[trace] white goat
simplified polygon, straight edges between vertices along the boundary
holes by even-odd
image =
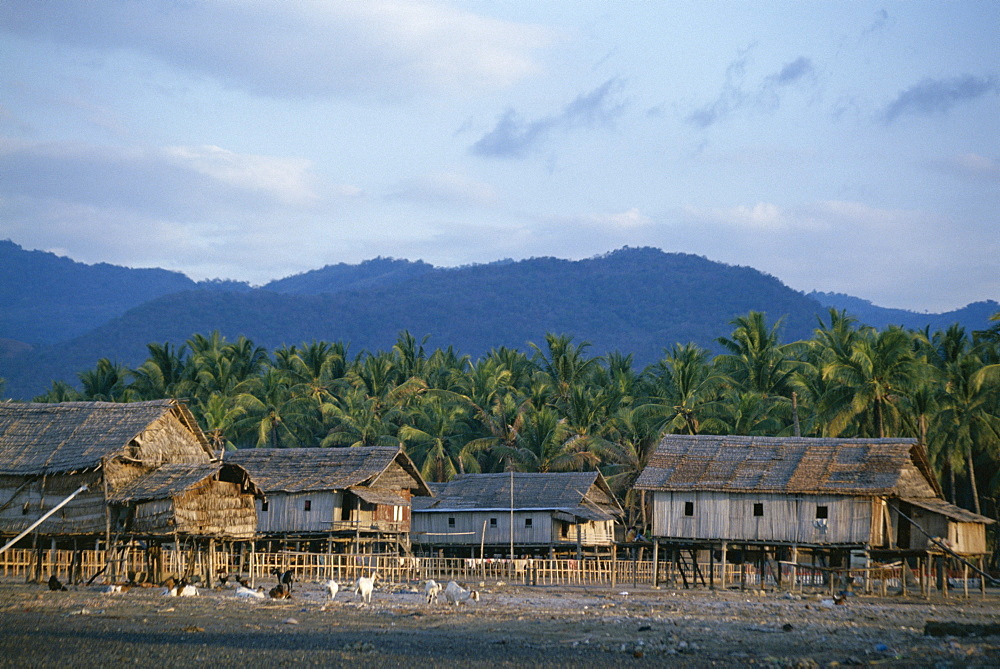
[[[247,600],[262,600],[266,598],[264,586],[259,587],[255,590],[240,585],[236,588],[235,595],[236,597]]]
[[[330,600],[334,600],[336,596],[339,591],[339,585],[336,580],[331,579],[322,583],[327,592]]]
[[[354,588],[355,593],[360,594],[361,598],[366,604],[370,604],[373,590],[378,577],[377,573],[372,573],[370,577],[359,577],[356,582]]]
[[[450,603],[457,605],[463,602],[470,600],[478,602],[480,598],[478,591],[474,590],[470,591],[463,588],[454,581],[450,581],[444,591],[446,600]]]
[[[195,586],[187,584],[183,585],[179,584],[162,592],[164,596],[181,597],[189,597],[198,596],[198,590]]]
[[[442,586],[432,579],[426,582],[425,589],[426,600],[427,604],[437,603],[438,597],[443,589]]]

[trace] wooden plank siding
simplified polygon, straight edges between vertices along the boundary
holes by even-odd
[[[765,542],[769,541],[806,544],[868,544],[873,541],[881,543],[881,512],[876,516],[873,512],[878,506],[871,498],[828,495],[806,495],[792,496],[779,494],[749,493],[744,494],[706,491],[685,491],[681,492],[655,492],[653,503],[653,536],[664,538]]]
[[[267,496],[265,511],[264,501],[257,499],[258,531],[265,534],[285,532],[294,529],[295,532],[314,533],[332,532],[335,521],[342,520],[341,513],[343,495],[342,491],[311,491],[298,493],[275,493]],[[307,501],[310,509],[306,510]]]
[[[412,537],[413,543],[475,546],[484,543],[488,545],[509,545],[511,536],[511,521],[509,511],[485,511],[423,512],[414,515]],[[576,545],[577,540],[577,525],[553,518],[552,512],[543,510],[535,511],[514,510],[514,546],[542,546],[556,544]],[[610,545],[613,540],[613,521],[594,521],[579,524],[581,544],[586,545]]]

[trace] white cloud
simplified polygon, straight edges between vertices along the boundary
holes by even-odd
[[[239,188],[270,193],[286,203],[307,204],[318,199],[314,189],[314,180],[308,171],[312,168],[312,162],[305,159],[241,154],[215,146],[199,146],[193,147],[177,146],[164,148],[163,153],[167,158],[175,160],[177,164],[219,181]]]
[[[393,186],[388,195],[390,199],[454,206],[488,206],[496,204],[498,200],[498,193],[492,185],[478,181],[461,174],[449,172],[440,172],[403,180]]]
[[[397,0],[373,2],[286,2],[282,0],[221,0],[192,3],[159,2],[154,0],[112,3],[85,0],[7,0],[0,28],[25,36],[43,38],[100,50],[127,49],[218,79],[226,85],[269,96],[350,96],[394,98],[427,90],[469,93],[510,85],[538,69],[533,53],[554,40],[552,31],[535,26],[492,19],[443,3]]]
[[[777,206],[770,203],[760,202],[753,205],[742,205],[726,208],[702,208],[687,206],[683,210],[686,215],[696,220],[729,226],[768,230],[775,230],[787,228],[793,226],[796,222]]]

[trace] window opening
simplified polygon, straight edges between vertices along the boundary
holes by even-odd
[[[753,516],[758,517],[763,517],[763,503],[754,503],[753,508]]]
[[[690,501],[684,503],[684,516],[694,516],[694,503]]]

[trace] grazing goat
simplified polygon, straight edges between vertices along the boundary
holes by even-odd
[[[198,596],[198,591],[196,587],[189,584],[185,578],[176,581],[172,578],[168,578],[166,582],[167,588],[161,593],[165,596],[182,597],[189,597]]]
[[[354,588],[354,592],[360,595],[363,602],[370,605],[373,590],[378,577],[377,573],[372,573],[370,577],[359,577],[356,582]]]
[[[426,582],[425,587],[426,604],[433,604],[437,603],[439,595],[443,589],[442,586],[432,579]]]
[[[474,590],[470,591],[463,588],[454,581],[450,581],[445,589],[444,593],[447,601],[456,605],[470,600],[478,602],[480,598],[478,591]]]
[[[67,591],[66,586],[62,584],[53,573],[48,581],[48,587],[50,591]]]
[[[268,594],[273,599],[291,599],[291,593],[290,586],[280,583],[270,590]]]
[[[242,599],[251,600],[261,600],[265,599],[265,592],[263,586],[262,586],[255,590],[242,586],[238,586],[235,592],[235,596]]]
[[[279,568],[275,567],[271,569],[271,573],[277,576],[279,585],[286,586],[288,594],[290,595],[292,590],[292,585],[294,581],[294,573],[290,569],[282,572]]]
[[[339,591],[339,585],[336,580],[331,579],[322,583],[327,592],[330,600],[334,600],[336,596]]]

